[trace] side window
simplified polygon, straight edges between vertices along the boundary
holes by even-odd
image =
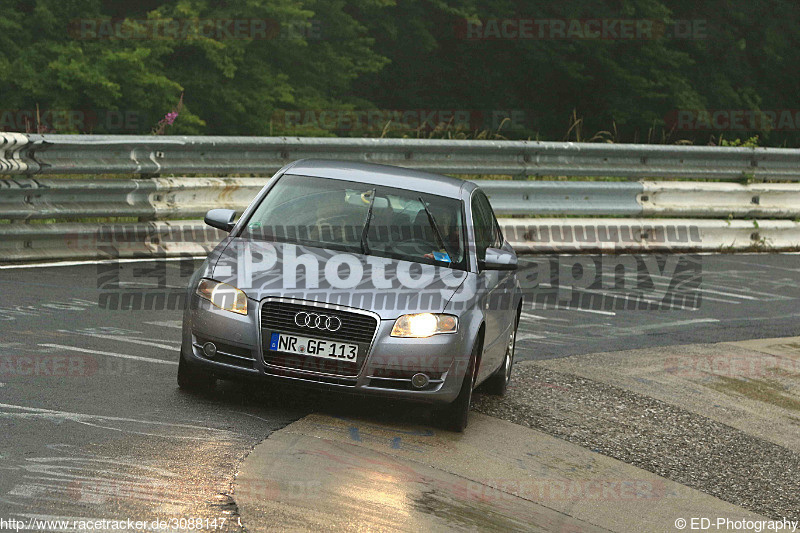
[[[485,195],[481,195],[484,203],[487,210],[491,221],[492,231],[492,243],[490,246],[494,248],[501,248],[503,244],[504,238],[498,222],[495,216],[492,208],[489,202],[487,197]]]
[[[477,248],[478,258],[481,261],[486,258],[486,248],[500,248],[503,244],[503,235],[500,231],[500,226],[497,222],[489,200],[482,191],[477,191],[472,197],[472,218],[475,225],[475,244]]]
[[[492,245],[492,226],[491,213],[487,212],[485,207],[481,201],[482,194],[478,193],[472,194],[472,222],[475,232],[475,246],[478,257],[478,261],[483,261],[486,257],[486,248]]]

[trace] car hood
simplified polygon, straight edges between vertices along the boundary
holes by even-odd
[[[383,319],[395,319],[401,314],[423,312],[442,312],[470,274],[466,272],[444,267],[380,257],[284,243],[254,241],[246,239],[232,238],[213,267],[212,278],[242,289],[249,298],[259,301],[267,297],[280,297],[322,302],[374,311]]]

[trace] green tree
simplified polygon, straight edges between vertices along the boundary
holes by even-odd
[[[10,0],[0,19],[0,45],[5,53],[0,59],[0,89],[6,109],[85,110],[132,112],[142,120],[131,133],[148,132],[176,103],[183,92],[185,102],[179,117],[166,133],[268,135],[274,110],[281,107],[337,107],[352,99],[349,89],[352,80],[364,73],[379,70],[386,61],[370,50],[372,40],[363,27],[345,12],[343,2],[276,0],[267,2],[236,0],[223,3],[200,0],[182,0],[177,3],[143,2],[135,9],[122,11],[113,1]],[[252,23],[267,21],[267,33],[250,31],[228,34],[224,31],[192,32],[192,20]],[[180,25],[178,35],[162,32],[133,39],[123,32],[102,33],[110,21],[124,18],[128,21],[123,28],[133,31],[172,21]],[[82,124],[66,124],[59,132],[77,131]],[[322,23],[321,35],[308,31],[313,25]],[[92,132],[104,133],[103,123]]]

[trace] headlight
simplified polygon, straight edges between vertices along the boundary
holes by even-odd
[[[247,315],[247,297],[243,291],[231,285],[207,279],[201,279],[196,291],[199,296],[209,301],[214,305],[222,309],[243,315]]]
[[[391,336],[396,337],[405,337],[420,338],[429,337],[435,334],[446,333],[455,333],[457,329],[458,320],[456,316],[444,314],[420,313],[418,314],[409,314],[400,316],[396,321],[392,330]]]

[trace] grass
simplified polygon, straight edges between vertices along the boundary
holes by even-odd
[[[800,374],[793,372],[791,372],[783,368],[779,367],[773,367],[768,370],[775,375],[788,378],[797,380],[800,379]],[[788,346],[792,346],[791,344]]]
[[[723,376],[716,382],[710,385],[710,387],[720,392],[728,394],[738,394],[757,401],[774,405],[782,408],[796,411],[800,411],[800,400],[787,396],[783,393],[784,387],[778,383],[771,380],[761,379],[742,379],[726,377]]]

